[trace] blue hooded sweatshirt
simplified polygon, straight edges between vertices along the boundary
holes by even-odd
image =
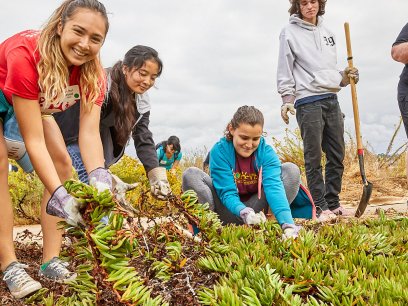
[[[263,137],[261,137],[259,146],[253,154],[255,154],[255,163],[254,167],[258,174],[258,196],[261,197],[261,187],[263,187],[266,197],[268,203],[279,224],[282,225],[283,223],[294,224],[289,205],[281,178],[281,163],[276,153],[271,146],[266,143]],[[240,200],[233,174],[236,166],[236,153],[232,142],[223,137],[214,145],[210,152],[210,174],[213,181],[213,185],[219,198],[229,211],[235,215],[240,217],[240,211],[247,206]]]

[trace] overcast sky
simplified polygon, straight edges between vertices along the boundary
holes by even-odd
[[[104,67],[111,66],[133,46],[139,44],[150,46],[157,50],[164,63],[163,74],[149,92],[152,104],[151,121],[150,126],[156,142],[166,139],[169,135],[176,135],[180,137],[183,150],[191,151],[196,149],[209,148],[220,138],[226,125],[240,105],[254,105],[264,113],[267,139],[271,144],[271,136],[282,138],[286,127],[294,130],[297,126],[294,116],[287,127],[280,118],[281,101],[276,88],[276,73],[280,31],[288,22],[289,0],[152,0],[148,1],[128,0],[106,0],[102,1],[110,13],[110,30],[101,52]],[[396,98],[397,84],[403,65],[393,61],[390,55],[391,46],[402,28],[408,21],[408,0],[371,1],[353,0],[329,0],[326,6],[325,23],[337,36],[338,68],[347,66],[343,23],[347,20],[350,24],[354,63],[360,72],[360,81],[357,87],[363,141],[369,143],[377,154],[384,152],[392,135],[400,115]],[[62,1],[40,0],[18,0],[14,1],[2,1],[0,13],[1,26],[0,41],[21,30],[39,28]],[[339,93],[339,100],[346,117],[346,130],[355,136],[350,88],[346,87]],[[395,145],[404,143],[406,139],[405,132],[401,129]],[[127,152],[134,156],[134,147],[128,146]]]

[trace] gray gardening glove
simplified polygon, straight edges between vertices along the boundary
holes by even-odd
[[[291,95],[287,95],[282,97],[282,103],[283,103],[281,107],[281,116],[283,120],[286,124],[289,124],[289,120],[288,111],[293,115],[295,115],[295,111],[294,104],[295,97]]]
[[[46,206],[46,212],[50,215],[65,219],[66,222],[71,225],[76,226],[81,225],[79,224],[85,225],[85,223],[80,212],[86,207],[86,203],[80,203],[73,197],[68,193],[64,186],[61,185],[54,191]]]
[[[95,187],[98,191],[98,192],[102,192],[108,189],[108,190],[112,191],[112,176],[107,169],[100,167],[95,169],[89,173],[89,182],[91,186]]]
[[[166,169],[163,167],[156,167],[148,172],[148,178],[150,183],[151,189],[151,193],[156,197],[161,200],[165,200],[171,193],[171,188],[169,183],[167,177]]]
[[[285,224],[282,224],[282,228],[283,232],[282,237],[283,240],[294,239],[296,239],[298,236],[299,232],[302,227],[294,224],[283,223]]]
[[[351,67],[347,67],[342,71],[339,73],[342,75],[342,79],[340,85],[342,87],[344,87],[350,84],[350,78],[353,78],[356,85],[358,83],[359,79],[359,73],[358,69],[354,67],[350,68]]]
[[[250,224],[248,225],[254,224],[258,224],[266,222],[266,218],[263,212],[257,213],[251,208],[250,207],[246,207],[240,211],[240,216],[243,220],[245,224]]]

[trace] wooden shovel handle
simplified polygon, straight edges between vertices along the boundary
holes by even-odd
[[[360,126],[359,113],[357,96],[356,85],[353,78],[350,78],[350,83],[352,99],[353,111],[355,127],[357,146],[358,152],[362,154],[363,150],[362,139],[360,131]],[[353,60],[351,44],[350,35],[349,23],[345,21],[344,26],[346,39],[347,51],[347,57],[348,65],[351,69],[353,66]]]

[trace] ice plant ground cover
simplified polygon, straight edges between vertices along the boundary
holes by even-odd
[[[312,222],[303,222],[304,229],[296,241],[282,241],[280,228],[273,220],[259,226],[221,226],[217,216],[207,209],[207,204],[198,204],[195,194],[191,192],[172,197],[166,202],[154,202],[143,186],[132,194],[134,210],[123,209],[108,192],[98,194],[92,187],[70,180],[66,185],[67,190],[77,198],[89,204],[84,216],[89,226],[83,229],[67,227],[66,241],[63,254],[71,263],[70,267],[78,272],[78,278],[69,284],[54,284],[41,279],[44,289],[23,301],[12,301],[2,284],[2,305],[343,305],[406,305],[408,301],[408,234],[408,215],[387,216],[383,211],[377,217],[361,220],[349,219],[322,226]],[[19,255],[38,266],[41,251],[37,244],[18,245]],[[194,238],[188,237],[182,228],[188,228],[188,223],[197,223],[201,232]],[[107,225],[100,222],[105,215],[110,219]]]
[[[87,187],[73,182],[68,183],[70,191],[80,199],[90,203],[85,217],[89,225],[86,229],[67,229],[62,255],[70,262],[70,268],[80,274],[77,281],[70,284],[58,284],[39,278],[45,289],[25,300],[14,300],[6,289],[4,282],[0,282],[0,305],[274,305],[408,305],[407,233],[408,215],[380,212],[374,216],[364,216],[363,220],[341,219],[323,226],[310,222],[303,222],[304,229],[296,241],[284,243],[280,238],[282,233],[278,225],[272,221],[257,227],[239,226],[221,227],[215,215],[207,210],[205,205],[195,203],[194,194],[184,194],[182,202],[177,196],[166,202],[156,201],[150,195],[148,182],[142,166],[134,159],[126,156],[110,170],[126,182],[140,182],[138,188],[128,193],[128,200],[134,208],[131,212],[118,206],[107,194],[99,195]],[[366,149],[366,173],[375,186],[370,203],[385,203],[388,197],[407,197],[407,182],[405,176],[405,163],[403,146],[392,151],[392,139],[387,153],[379,156]],[[42,186],[37,176],[18,171],[9,174],[9,184],[16,215],[15,224],[38,223]],[[350,138],[346,147],[345,172],[341,198],[350,204],[358,203],[362,189],[354,141]],[[289,132],[283,141],[274,140],[274,146],[282,161],[292,161],[302,169],[303,164],[301,143],[298,132]],[[41,257],[41,248],[29,232],[25,232],[30,244],[16,243],[17,257],[23,262],[29,264],[28,272],[36,279]],[[185,154],[183,167],[194,166],[201,167],[205,151],[190,158]],[[176,175],[168,174],[174,195],[181,195],[181,170]],[[201,231],[194,239],[187,237],[183,230],[192,222],[198,222]],[[99,221],[104,216],[110,216],[109,226],[102,226]]]

